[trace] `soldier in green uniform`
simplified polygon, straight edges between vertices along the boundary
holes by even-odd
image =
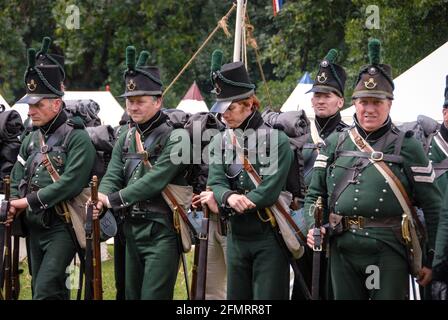
[[[441,202],[441,194],[434,181],[434,172],[421,144],[414,138],[398,130],[393,124],[388,114],[392,105],[394,85],[392,79],[390,66],[380,63],[380,42],[374,39],[369,42],[369,52],[370,64],[361,69],[352,98],[356,108],[355,123],[350,129],[330,136],[314,165],[315,170],[305,202],[305,215],[310,229],[308,235],[308,246],[314,245],[312,225],[314,221],[312,215],[312,206],[320,195],[324,200],[326,213],[330,223],[330,256],[329,260],[332,286],[335,299],[406,299],[408,289],[409,265],[401,231],[402,216],[405,207],[400,204],[400,193],[393,187],[396,183],[389,174],[380,173],[379,168],[386,172],[391,171],[401,183],[406,193],[424,212],[430,247],[434,249],[435,233]],[[430,270],[423,268],[419,270],[420,284],[427,284]]]
[[[444,204],[440,216],[436,240],[435,253],[433,263],[433,272],[432,276],[433,280],[432,286],[433,298],[447,300],[448,298],[448,235],[448,195],[445,191]],[[446,173],[448,168],[448,111],[448,75],[446,78],[445,99],[443,107],[443,122],[437,135],[434,137],[429,154],[430,159],[433,161],[433,165],[436,176],[436,180],[441,190],[447,190],[448,182],[448,174]]]
[[[319,150],[325,143],[324,140],[332,133],[341,131],[348,126],[342,121],[340,111],[344,105],[344,93],[346,78],[346,73],[343,67],[335,63],[336,58],[338,53],[335,49],[331,49],[319,65],[319,71],[316,77],[312,89],[308,92],[313,92],[312,105],[315,114],[315,118],[311,125],[311,132],[309,135],[308,142],[304,147],[303,154],[305,165],[304,173],[306,185],[310,184],[313,171],[314,162],[318,156]]]
[[[311,123],[311,131],[308,135],[308,141],[304,146],[303,151],[305,184],[309,186],[313,172],[314,163],[318,157],[320,148],[325,145],[325,140],[332,132],[339,132],[348,126],[341,119],[340,111],[344,105],[344,93],[346,78],[346,73],[342,66],[335,63],[336,58],[338,53],[335,49],[331,49],[319,65],[319,69],[312,88],[309,92],[313,92],[312,104],[315,115],[315,119]],[[312,267],[312,258],[313,252],[306,247],[304,256],[298,260],[298,264],[303,274],[308,286],[311,287]],[[325,256],[321,260],[321,273],[320,280],[322,284],[320,290],[322,297],[327,296],[325,271],[326,261]],[[299,288],[299,283],[295,278],[292,296],[293,300],[300,300],[304,299],[302,292]]]
[[[62,99],[63,93],[61,86],[62,78],[59,66],[42,64],[36,65],[36,52],[31,48],[28,53],[28,67],[25,75],[26,95],[17,102],[29,104],[29,114],[35,129],[25,137],[12,172],[11,194],[16,199],[11,201],[10,215],[16,215],[26,208],[25,221],[29,231],[29,251],[32,268],[32,285],[33,299],[69,299],[69,292],[66,285],[67,269],[75,254],[76,239],[64,217],[59,214],[61,202],[69,200],[79,194],[88,183],[95,156],[95,151],[88,135],[84,128],[80,119],[67,120]]]
[[[210,111],[220,113],[227,127],[223,137],[217,136],[210,143],[210,161],[208,183],[220,208],[229,215],[229,228],[227,244],[227,299],[289,299],[289,267],[287,254],[283,250],[270,223],[265,209],[273,205],[284,187],[293,157],[287,137],[283,132],[267,127],[264,123],[258,110],[259,102],[254,93],[255,86],[251,83],[243,63],[239,62],[229,63],[221,66],[222,55],[215,51],[212,61],[212,79],[217,97],[217,101]],[[249,160],[255,169],[262,177],[262,182],[256,188],[234,153],[228,156],[227,152],[235,147],[235,139],[239,141],[240,147],[247,151]],[[263,174],[263,170],[275,163],[278,169]],[[274,138],[275,144],[271,142],[269,148],[262,144],[268,140],[268,135]],[[267,161],[266,152],[270,152],[271,156]],[[249,139],[242,139],[245,135]]]
[[[134,47],[128,47],[126,51],[127,69],[125,73],[126,92],[121,96],[126,98],[126,108],[131,120],[131,128],[124,128],[114,147],[113,154],[106,173],[100,184],[98,210],[105,206],[115,209],[128,209],[123,227],[126,242],[125,263],[125,299],[172,299],[179,265],[180,250],[177,233],[174,228],[172,211],[163,198],[161,193],[169,183],[185,186],[185,175],[186,163],[177,164],[171,160],[183,151],[189,154],[190,140],[184,129],[177,129],[168,121],[168,117],[161,111],[163,90],[158,67],[144,66],[149,54],[145,51],[141,53],[136,65]],[[143,151],[138,151],[141,143]],[[152,168],[145,162],[150,161]]]

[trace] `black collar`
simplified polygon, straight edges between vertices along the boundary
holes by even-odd
[[[448,142],[448,129],[445,125],[443,122],[440,128],[440,132],[444,140]]]
[[[147,134],[159,126],[167,121],[168,117],[166,114],[159,110],[153,117],[146,122],[142,124],[138,124],[136,123],[131,120],[132,127],[133,126],[135,126],[140,133],[143,136]]]
[[[44,135],[48,135],[54,133],[57,128],[58,128],[68,120],[67,116],[63,109],[61,107],[61,111],[51,120],[46,124],[40,127],[38,127]]]
[[[248,129],[253,129],[255,130],[259,128],[264,122],[260,113],[258,110],[256,110],[247,117],[243,122],[237,129],[244,131]]]
[[[342,119],[339,110],[338,112],[331,116],[326,118],[322,118],[317,116],[315,118],[315,123],[320,136],[324,139],[328,137],[331,133],[335,131],[338,126],[339,125],[340,125]]]
[[[390,117],[388,116],[387,120],[384,123],[380,128],[374,131],[370,132],[366,132],[361,126],[358,121],[356,114],[355,113],[354,118],[355,125],[359,133],[367,142],[372,143],[376,142],[379,139],[385,134],[391,130],[392,126],[392,122]]]

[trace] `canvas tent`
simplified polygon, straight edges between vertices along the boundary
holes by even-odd
[[[314,114],[311,103],[312,93],[306,93],[312,88],[313,82],[309,74],[310,73],[306,72],[299,81],[295,89],[294,90],[285,102],[281,108],[281,112],[291,111],[304,110],[309,118],[314,116]]]
[[[110,125],[114,127],[118,125],[124,111],[124,110],[118,102],[112,95],[109,91],[66,91],[64,95],[64,100],[86,100],[90,99],[98,103],[100,107],[99,116],[103,124]],[[23,121],[27,118],[28,108],[28,104],[14,104],[13,109],[17,110],[21,116]]]
[[[8,103],[3,97],[0,93],[0,105],[2,105],[6,108],[4,109],[9,109],[10,107]]]
[[[194,82],[189,89],[176,108],[185,112],[192,114],[202,112],[207,112],[209,111],[205,102],[195,81]]]
[[[422,114],[439,121],[443,121],[442,112],[442,108],[444,100],[445,79],[448,72],[448,41],[446,43],[419,62],[396,78],[394,79],[395,87],[394,95],[395,97],[391,111],[391,116],[394,121],[404,122],[415,121],[418,115]]]

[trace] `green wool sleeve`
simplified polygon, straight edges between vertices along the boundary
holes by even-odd
[[[72,199],[80,193],[88,184],[95,159],[95,149],[86,131],[84,130],[75,129],[71,134],[67,148],[67,157],[63,173],[58,181],[48,185],[37,192],[37,197],[40,203],[48,207],[52,207],[60,202]]]
[[[258,187],[252,190],[247,194],[247,198],[253,202],[257,207],[257,209],[260,209],[272,206],[278,199],[281,192],[285,187],[289,172],[293,159],[293,155],[286,134],[281,131],[273,130],[272,135],[277,132],[278,142],[274,144],[270,143],[270,165],[273,170],[265,175],[261,176],[263,180]]]
[[[321,148],[318,156],[314,164],[314,171],[305,200],[304,209],[304,218],[309,230],[314,224],[314,218],[313,207],[319,196],[322,196],[324,207],[324,213],[328,214],[328,200],[329,198],[327,186],[327,170],[329,166],[334,160],[334,154],[336,147],[338,138],[340,133],[332,133],[326,141],[326,145],[322,148]]]
[[[230,192],[232,192],[229,182],[225,174],[225,165],[223,162],[222,150],[221,146],[222,142],[222,135],[216,135],[212,140],[209,145],[209,172],[208,176],[207,185],[210,187],[214,194],[215,199],[220,207],[226,205],[225,201],[224,196]]]
[[[434,249],[438,220],[442,202],[442,195],[435,181],[435,174],[431,163],[427,157],[423,148],[423,147],[415,138],[411,137],[412,138],[406,138],[403,144],[402,154],[405,160],[404,165],[404,169],[406,171],[412,187],[412,193],[409,195],[411,199],[415,200],[417,206],[421,208],[424,213],[425,222],[428,236],[428,244],[430,249]]]
[[[31,138],[34,137],[32,133],[25,137],[21,145],[16,163],[15,163],[11,172],[11,198],[20,198],[20,194],[19,187],[21,181],[25,174],[25,167],[24,165],[29,155],[27,153],[27,148]]]
[[[153,167],[134,183],[129,185],[118,191],[123,206],[129,206],[139,201],[147,200],[158,196],[169,183],[184,171],[190,159],[191,145],[188,133],[183,129],[177,129],[172,132],[161,153],[159,158]],[[181,159],[186,159],[186,162],[176,163]],[[109,195],[109,199],[117,197]]]
[[[448,189],[445,193],[443,207],[440,214],[439,220],[436,240],[435,245],[435,252],[433,264],[433,279],[438,280],[444,280],[448,279]]]

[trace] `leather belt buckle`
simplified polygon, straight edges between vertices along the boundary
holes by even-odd
[[[365,218],[361,216],[355,217],[350,217],[346,216],[343,220],[344,229],[346,230],[357,229],[362,230],[365,226]]]
[[[384,156],[383,152],[377,151],[373,151],[370,156],[370,159],[376,162],[381,161],[383,160]]]
[[[43,155],[44,154],[48,153],[49,149],[49,146],[47,145],[42,145],[40,149],[40,151]]]

